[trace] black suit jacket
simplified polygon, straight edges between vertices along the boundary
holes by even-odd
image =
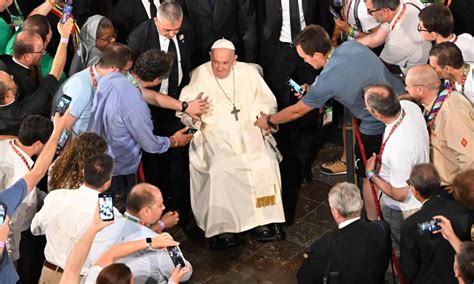
[[[117,30],[117,42],[125,43],[129,34],[133,31],[133,29],[145,21],[149,19],[148,15],[143,5],[141,0],[120,0],[115,6],[112,11],[111,19],[112,19],[114,26]]]
[[[463,241],[469,239],[470,226],[469,211],[455,201],[448,200],[438,197],[428,199],[419,211],[403,221],[401,229],[400,259],[402,274],[406,280],[405,283],[458,283],[454,276],[453,268],[454,256],[455,252],[449,243],[439,234],[419,234],[417,224],[432,220],[433,216],[438,215],[442,215],[449,219],[457,236]]]
[[[255,4],[253,0],[219,0],[215,1],[214,10],[209,0],[178,0],[181,6],[192,22],[195,33],[196,44],[195,55],[193,65],[195,67],[205,62],[209,61],[209,52],[212,45],[218,39],[225,38],[233,42],[236,47],[237,53],[241,61],[250,62],[257,62],[258,44],[256,14]]]
[[[360,219],[341,229],[338,229],[325,235],[311,245],[308,253],[309,257],[304,262],[297,274],[298,283],[321,283],[325,272],[326,267],[332,255],[332,262],[330,272],[339,272],[338,283],[359,283],[363,284],[378,283],[384,283],[385,272],[388,266],[391,250],[390,230],[388,224],[381,222],[367,222],[366,220]]]
[[[192,29],[186,17],[179,32],[176,36],[178,43],[181,59],[182,79],[177,90],[168,89],[168,95],[178,100],[181,89],[188,84],[190,79],[193,36]],[[146,51],[154,48],[161,49],[160,45],[159,34],[153,19],[149,19],[137,27],[130,35],[127,41],[129,47],[133,50],[135,57]],[[183,126],[175,116],[175,111],[151,106],[150,108],[155,127],[155,134],[160,135],[170,135]],[[154,90],[159,91],[160,86],[157,86]]]
[[[276,52],[279,46],[279,40],[282,24],[282,8],[280,0],[257,0],[257,16],[259,29],[260,55],[261,62],[264,66],[268,66]],[[303,11],[306,25],[315,24],[323,26],[328,32],[332,32],[333,20],[329,12],[329,0],[302,0]]]
[[[0,69],[8,73],[14,77],[14,82],[17,84],[18,88],[16,99],[20,100],[27,95],[33,93],[37,88],[39,82],[35,82],[30,76],[31,74],[31,70],[24,67],[20,65],[13,61],[12,56],[5,54],[0,55],[0,61],[3,63]]]

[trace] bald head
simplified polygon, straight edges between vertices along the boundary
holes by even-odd
[[[127,211],[136,214],[142,209],[146,207],[151,207],[154,202],[158,199],[162,198],[160,190],[157,187],[147,183],[141,183],[134,186],[131,191],[127,196],[126,205]]]
[[[43,48],[43,41],[40,35],[32,31],[21,31],[16,37],[13,44],[13,56],[18,59],[29,53],[33,53],[39,51]]]
[[[8,104],[15,100],[16,97],[17,87],[11,76],[7,73],[3,71],[0,71],[0,105],[3,105]]]
[[[438,89],[440,85],[440,80],[434,68],[426,63],[422,65],[418,65],[410,68],[407,74],[406,79],[407,85],[414,86],[423,86],[430,89]]]

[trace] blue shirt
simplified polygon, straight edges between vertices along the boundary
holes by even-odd
[[[112,73],[105,76],[100,80],[97,91],[93,98],[93,110],[88,129],[104,137],[108,145],[108,152],[114,159],[114,176],[119,175],[127,175],[136,173],[140,162],[142,149],[147,152],[152,153],[162,153],[168,150],[170,146],[170,141],[168,137],[155,136],[153,133],[153,126],[150,111],[148,106],[138,89],[128,80],[126,76],[120,73]]]
[[[26,181],[22,178],[10,187],[0,192],[0,201],[7,205],[7,215],[11,217],[24,198],[28,195],[28,187]],[[19,278],[15,268],[9,257],[6,246],[3,251],[2,257],[0,261],[0,283],[16,283]]]
[[[65,94],[71,97],[70,114],[77,119],[72,128],[73,135],[76,136],[86,131],[88,126],[91,114],[92,100],[95,92],[92,79],[90,72],[90,68],[89,67],[75,74],[66,81],[57,91],[53,99],[53,106],[52,110],[54,113],[56,106],[57,106],[62,95]],[[100,79],[94,64],[93,66],[94,74],[98,83]]]
[[[366,110],[363,95],[363,88],[371,84],[385,84],[391,86],[398,95],[405,93],[405,89],[402,81],[389,72],[389,71],[378,57],[368,48],[355,41],[347,41],[335,50],[332,56],[327,62],[323,70],[312,85],[309,92],[303,98],[303,103],[314,108],[320,108],[329,100],[333,98],[345,106],[356,118],[361,120],[360,129],[361,133],[368,135],[378,135],[384,132],[385,125],[381,122],[377,120]]]

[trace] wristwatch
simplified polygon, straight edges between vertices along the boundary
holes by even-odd
[[[147,249],[150,250],[152,249],[152,238],[148,237],[149,238],[146,238]]]
[[[182,102],[182,107],[181,112],[185,112],[188,107],[188,103],[185,101]]]

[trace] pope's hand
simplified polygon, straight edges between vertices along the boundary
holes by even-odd
[[[256,121],[254,124],[254,125],[259,127],[260,128],[264,131],[266,135],[270,133],[271,129],[267,122],[268,118],[269,115],[266,114],[262,112],[260,112],[260,116]]]
[[[200,120],[201,115],[206,113],[206,112],[208,108],[208,97],[204,98],[205,99],[202,98],[203,94],[202,92],[198,94],[198,96],[193,100],[188,102],[188,108],[186,109],[186,113],[195,120]]]

